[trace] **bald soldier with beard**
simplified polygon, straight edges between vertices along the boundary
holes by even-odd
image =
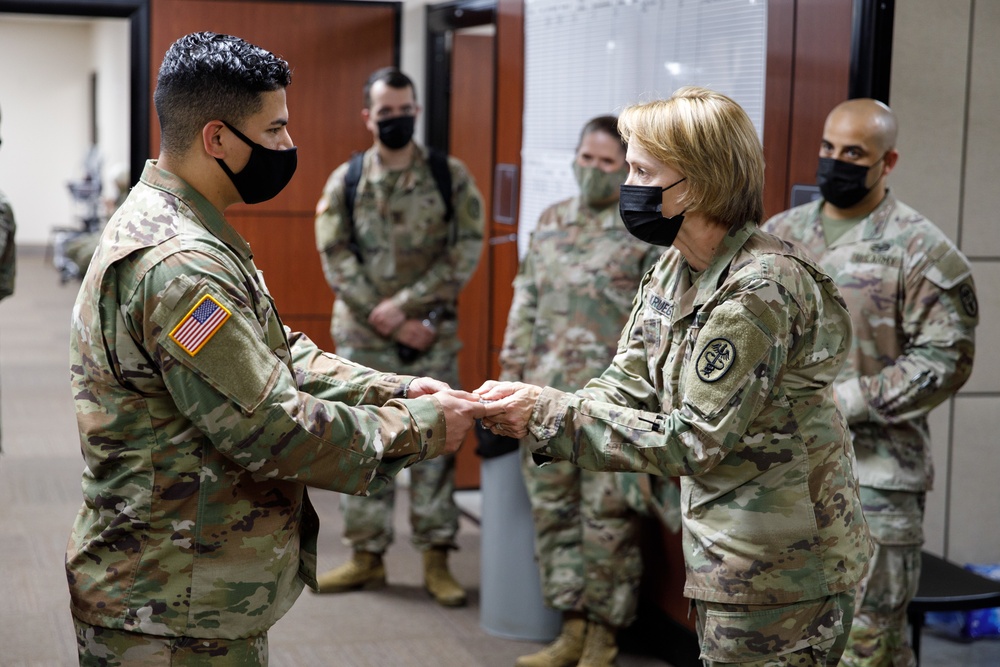
[[[856,615],[841,664],[850,667],[915,666],[916,662],[906,639],[906,609],[919,583],[925,497],[934,482],[927,414],[958,391],[972,372],[978,306],[971,268],[967,259],[936,225],[890,193],[886,180],[898,162],[896,116],[887,105],[872,99],[851,99],[832,109],[825,123],[819,154],[818,183],[823,199],[781,213],[765,223],[764,230],[807,247],[837,284],[850,312],[855,335],[846,363],[834,386],[849,425],[857,458],[862,502],[876,551],[858,591]]]

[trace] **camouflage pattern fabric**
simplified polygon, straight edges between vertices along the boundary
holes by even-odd
[[[933,476],[927,414],[957,391],[971,374],[974,354],[974,329],[978,322],[978,305],[970,263],[935,225],[889,193],[869,216],[827,246],[820,217],[822,200],[786,211],[769,220],[763,228],[776,235],[803,245],[836,282],[852,315],[855,337],[842,374],[837,378],[836,391],[852,431],[861,485],[878,489],[926,492],[932,488]]]
[[[855,620],[841,664],[847,667],[916,667],[917,662],[909,643],[908,621],[906,611],[919,586],[923,532],[924,494],[881,490],[861,487],[861,495],[864,512],[869,524],[875,548],[868,573],[859,586]]]
[[[317,518],[305,492],[305,485],[357,494],[378,491],[403,467],[444,450],[445,427],[438,401],[432,397],[400,401],[411,378],[380,373],[319,350],[306,337],[284,328],[245,241],[210,203],[183,181],[148,162],[138,186],[108,224],[74,307],[71,331],[71,377],[84,460],[83,501],[67,550],[66,565],[74,617],[87,624],[157,636],[235,639],[261,634],[286,612],[306,584],[315,587]]]
[[[501,379],[551,385],[569,391],[580,387],[607,367],[641,279],[661,255],[663,249],[640,241],[627,232],[618,214],[618,203],[597,211],[574,197],[549,207],[541,215],[514,283],[514,294],[500,357]],[[634,621],[642,566],[638,539],[639,523],[635,508],[644,506],[642,497],[627,498],[619,489],[620,478],[639,476],[629,473],[619,475],[583,470],[565,461],[539,467],[533,463],[527,449],[522,448],[522,468],[531,504],[536,533],[535,550],[541,576],[543,598],[548,608],[583,612],[608,625],[621,628]]]
[[[376,166],[378,161],[375,147],[365,153],[355,200],[353,235],[343,199],[347,163],[340,166],[330,175],[319,202],[315,224],[317,243],[328,284],[336,293],[331,332],[338,348],[394,351],[395,343],[378,335],[366,322],[372,308],[389,297],[411,318],[422,319],[435,308],[454,315],[457,296],[474,272],[482,252],[484,223],[481,197],[464,165],[456,158],[448,157],[452,178],[454,221],[444,221],[445,207],[432,175],[424,149],[416,147],[412,166],[402,171],[383,171]],[[441,331],[435,345],[457,354],[459,344],[451,332]],[[363,260],[363,264],[350,248],[352,237]]]
[[[454,499],[454,456],[447,455],[419,462],[410,467],[410,503],[411,543],[420,551],[433,547],[457,548],[456,537],[459,527],[459,511]],[[394,540],[393,514],[396,484],[392,480],[380,490],[365,497],[342,495],[340,501],[344,523],[344,542],[355,550],[383,554]],[[409,363],[401,361],[394,350],[388,352],[338,347],[339,353],[363,365],[380,370],[396,369],[411,375],[433,377],[446,382],[453,387],[459,387],[458,370],[454,352],[440,345],[436,345]],[[457,335],[456,321],[452,320],[441,323],[438,330],[447,329],[454,340]]]
[[[64,251],[67,259],[72,262],[78,269],[79,275],[82,276],[87,270],[94,254],[100,241],[101,234],[98,230],[94,232],[85,232],[78,235],[67,241]]]
[[[14,292],[16,269],[16,250],[14,240],[16,228],[12,209],[4,194],[0,191],[0,301],[9,296]],[[2,424],[0,424],[0,452],[2,452]]]
[[[170,667],[175,664],[187,667],[268,667],[268,642],[266,633],[234,640],[208,639],[186,637],[168,638],[89,625],[74,619],[80,667],[127,667],[140,664],[146,667]]]
[[[16,226],[12,208],[6,196],[0,190],[0,301],[14,293],[16,272],[16,257],[15,238]]]
[[[528,426],[541,454],[569,460],[587,469],[640,471],[681,476],[681,502],[687,597],[726,604],[779,605],[814,600],[853,590],[863,575],[872,547],[862,513],[847,424],[834,399],[832,385],[851,346],[850,318],[832,280],[796,248],[747,224],[728,233],[709,268],[693,275],[679,251],[670,248],[644,280],[610,368],[574,395],[548,387],[542,390]]]
[[[879,555],[873,560],[857,615],[858,637],[853,637],[843,659],[853,665],[909,665],[913,659],[907,643],[905,608],[916,591],[922,535],[923,494],[933,487],[933,472],[927,414],[957,391],[971,375],[974,355],[974,330],[978,322],[978,303],[970,263],[952,242],[929,220],[888,193],[873,212],[831,244],[827,244],[820,215],[822,200],[786,211],[766,222],[765,228],[782,237],[800,243],[813,254],[838,285],[852,315],[855,337],[847,362],[834,387],[851,428],[862,490],[885,490],[891,502],[875,502],[884,509],[865,508]]]
[[[353,231],[344,202],[344,183],[348,165],[343,163],[329,177],[318,205],[315,225],[317,244],[328,285],[336,292],[331,331],[340,355],[372,367],[434,377],[458,388],[457,355],[461,346],[455,317],[458,294],[474,273],[482,251],[484,231],[482,199],[465,166],[456,158],[448,157],[452,180],[454,220],[444,220],[446,210],[423,148],[415,146],[411,167],[401,171],[382,171],[374,146],[365,153],[355,199]],[[434,546],[455,546],[459,512],[454,502],[454,466],[450,458],[414,467],[411,478],[411,509],[412,541],[419,550]],[[354,549],[382,553],[393,540],[392,517],[395,490],[391,484],[369,498],[341,498],[345,524],[345,541]],[[440,315],[435,323],[438,335],[431,348],[409,364],[400,360],[395,341],[381,337],[366,321],[372,309],[388,297],[410,318],[425,319],[433,310]]]
[[[728,604],[697,601],[697,630],[700,642],[702,664],[707,667],[836,667],[845,646],[854,606],[854,591],[847,592],[790,605],[760,605]]]

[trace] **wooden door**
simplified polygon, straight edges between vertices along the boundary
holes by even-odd
[[[489,237],[492,194],[494,105],[494,66],[495,40],[493,35],[457,31],[453,34],[452,49],[451,95],[449,117],[449,152],[467,165],[482,195],[486,230],[480,262],[474,275],[462,292],[458,301],[459,336],[463,343],[459,358],[460,377],[463,389],[474,389],[490,378],[489,371],[490,337],[490,290],[491,262]],[[456,457],[456,487],[460,489],[480,488],[479,458],[475,452],[475,434],[471,434]]]
[[[372,138],[361,122],[362,88],[369,74],[377,68],[397,62],[398,3],[250,2],[231,0],[151,0],[151,53],[152,87],[165,51],[174,40],[190,32],[205,30],[237,35],[286,59],[292,67],[292,84],[287,88],[290,136],[298,147],[298,172],[283,192],[270,201],[252,206],[239,205],[228,209],[227,218],[251,244],[256,264],[264,273],[285,325],[308,334],[322,349],[335,349],[328,330],[334,295],[325,282],[315,244],[314,225],[315,207],[328,175],[354,151],[369,147]],[[159,128],[154,115],[151,119],[150,156],[158,154]]]
[[[769,0],[764,132],[765,176],[765,215],[769,217],[789,208],[791,188],[796,184],[814,184],[818,153],[825,117],[834,106],[848,98],[851,66],[852,16],[854,0]]]

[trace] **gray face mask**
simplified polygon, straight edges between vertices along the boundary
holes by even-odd
[[[596,208],[604,206],[612,202],[618,194],[620,187],[628,177],[628,165],[624,166],[618,170],[608,173],[596,167],[584,167],[578,164],[574,158],[572,166],[574,174],[580,190],[580,197],[583,203]]]

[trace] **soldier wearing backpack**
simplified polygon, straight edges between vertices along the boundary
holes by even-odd
[[[365,85],[362,119],[375,140],[372,147],[338,167],[329,178],[317,207],[316,238],[327,282],[336,293],[331,332],[340,356],[379,370],[434,377],[458,387],[456,299],[477,266],[484,236],[481,196],[465,166],[458,160],[420,146],[412,140],[418,111],[413,81],[391,66],[374,71]],[[413,545],[424,553],[425,586],[435,600],[446,607],[466,604],[465,593],[447,569],[447,551],[457,548],[458,510],[454,500],[454,457],[440,457],[411,467],[411,520]],[[351,561],[319,576],[319,591],[329,593],[382,587],[386,580],[382,555],[393,540],[394,488],[392,484],[371,497],[342,496],[346,542],[354,549]]]

